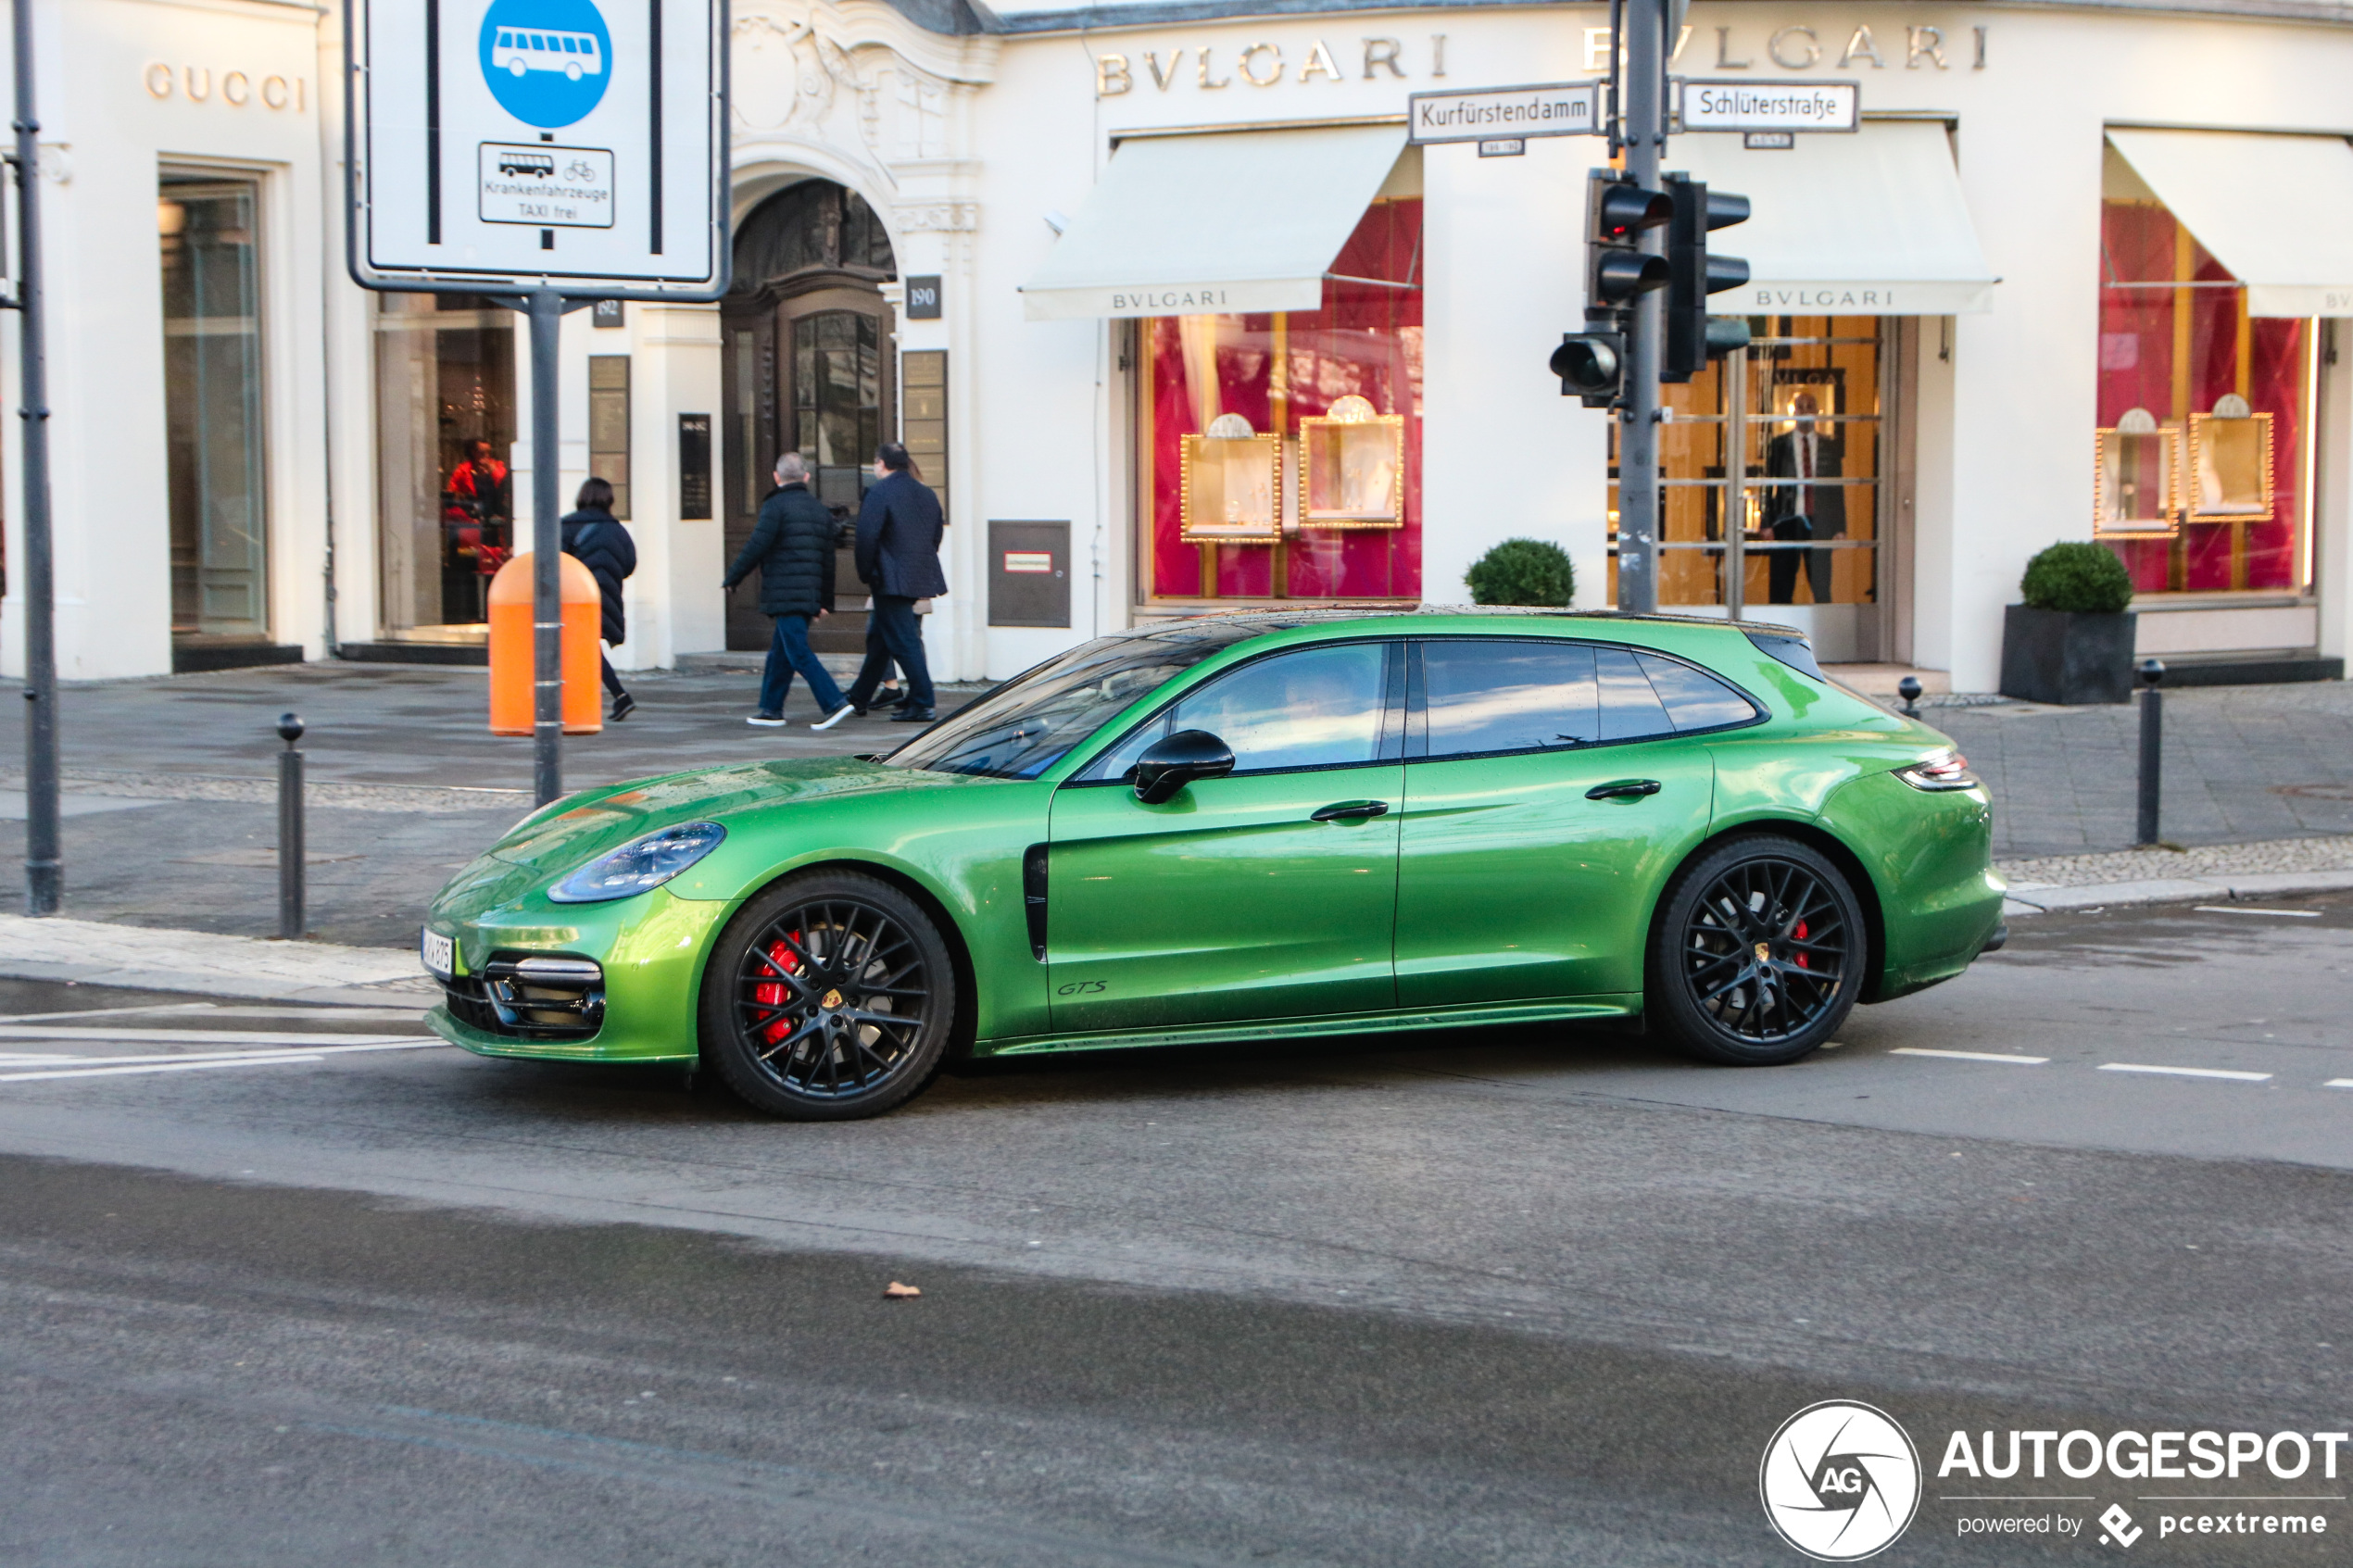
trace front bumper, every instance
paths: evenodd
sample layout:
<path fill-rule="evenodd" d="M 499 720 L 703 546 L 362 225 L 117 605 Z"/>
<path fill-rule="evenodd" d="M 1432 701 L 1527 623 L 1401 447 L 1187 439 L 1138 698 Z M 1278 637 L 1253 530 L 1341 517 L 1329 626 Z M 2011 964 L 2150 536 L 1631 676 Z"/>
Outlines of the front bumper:
<path fill-rule="evenodd" d="M 456 940 L 455 974 L 443 979 L 446 1004 L 428 1014 L 428 1027 L 453 1043 L 482 1055 L 554 1060 L 647 1062 L 692 1060 L 698 1055 L 698 1000 L 704 960 L 730 906 L 723 902 L 678 899 L 664 888 L 602 905 L 553 905 L 539 892 L 542 877 L 527 868 L 491 868 L 456 879 L 431 908 L 426 928 Z"/>

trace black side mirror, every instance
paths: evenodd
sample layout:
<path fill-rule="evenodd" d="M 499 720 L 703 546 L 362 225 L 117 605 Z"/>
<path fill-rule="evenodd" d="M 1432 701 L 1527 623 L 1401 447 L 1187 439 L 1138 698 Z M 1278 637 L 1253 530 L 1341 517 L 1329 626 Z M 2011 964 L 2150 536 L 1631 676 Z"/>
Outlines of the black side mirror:
<path fill-rule="evenodd" d="M 1237 760 L 1227 745 L 1211 732 L 1189 730 L 1173 734 L 1153 744 L 1139 759 L 1133 770 L 1136 795 L 1141 803 L 1152 805 L 1166 803 L 1194 780 L 1222 777 L 1233 771 Z"/>

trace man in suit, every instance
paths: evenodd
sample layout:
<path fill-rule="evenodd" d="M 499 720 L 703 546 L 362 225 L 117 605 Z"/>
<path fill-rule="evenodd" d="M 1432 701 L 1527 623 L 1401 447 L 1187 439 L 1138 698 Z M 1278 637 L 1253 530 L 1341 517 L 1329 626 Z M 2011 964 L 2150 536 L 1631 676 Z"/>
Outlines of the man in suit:
<path fill-rule="evenodd" d="M 1813 483 L 1843 476 L 1843 445 L 1834 433 L 1825 433 L 1817 426 L 1820 408 L 1813 393 L 1800 392 L 1792 404 L 1794 429 L 1772 437 L 1768 445 L 1766 475 L 1772 483 L 1768 495 L 1768 529 L 1776 541 L 1824 540 L 1844 536 L 1844 491 L 1840 484 Z M 1771 604 L 1793 604 L 1799 561 L 1805 558 L 1815 604 L 1831 603 L 1831 549 L 1768 551 L 1768 595 Z"/>
<path fill-rule="evenodd" d="M 945 595 L 949 589 L 937 557 L 946 521 L 939 500 L 912 472 L 912 461 L 902 445 L 889 442 L 879 446 L 875 470 L 878 481 L 865 493 L 857 522 L 855 554 L 858 573 L 873 593 L 865 659 L 845 700 L 859 711 L 870 706 L 893 659 L 907 676 L 907 696 L 892 721 L 933 722 L 935 693 L 928 669 L 915 601 Z"/>

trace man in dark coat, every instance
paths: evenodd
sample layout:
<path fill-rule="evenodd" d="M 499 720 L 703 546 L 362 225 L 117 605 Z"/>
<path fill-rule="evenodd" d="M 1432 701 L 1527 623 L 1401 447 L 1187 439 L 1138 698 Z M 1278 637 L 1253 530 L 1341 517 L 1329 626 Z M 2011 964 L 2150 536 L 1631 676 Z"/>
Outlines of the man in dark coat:
<path fill-rule="evenodd" d="M 781 713 L 796 670 L 804 676 L 824 715 L 833 715 L 844 708 L 843 695 L 808 642 L 809 625 L 834 608 L 836 569 L 836 524 L 829 511 L 809 490 L 807 463 L 798 452 L 781 455 L 774 470 L 777 487 L 762 501 L 754 531 L 725 576 L 724 587 L 731 591 L 756 568 L 761 575 L 760 610 L 774 619 L 774 633 L 764 668 L 758 710 L 747 721 L 760 727 L 781 727 L 787 722 Z"/>
<path fill-rule="evenodd" d="M 1843 536 L 1845 533 L 1844 487 L 1834 483 L 1816 484 L 1813 480 L 1837 480 L 1843 474 L 1843 445 L 1836 435 L 1818 429 L 1818 404 L 1813 394 L 1801 392 L 1793 402 L 1793 429 L 1769 439 L 1765 470 L 1768 479 L 1780 482 L 1768 490 L 1768 530 L 1777 541 L 1825 540 Z M 1828 549 L 1780 549 L 1768 552 L 1768 602 L 1793 604 L 1799 561 L 1805 558 L 1816 604 L 1832 601 L 1831 566 L 1834 552 Z"/>
<path fill-rule="evenodd" d="M 935 718 L 933 691 L 915 601 L 945 595 L 949 589 L 937 556 L 946 522 L 937 496 L 913 475 L 912 459 L 902 445 L 887 442 L 877 450 L 876 482 L 865 494 L 857 523 L 856 561 L 861 578 L 873 591 L 865 659 L 846 700 L 860 710 L 869 707 L 892 660 L 907 674 L 907 698 L 893 721 L 931 722 Z"/>
<path fill-rule="evenodd" d="M 610 482 L 593 476 L 585 482 L 576 496 L 576 510 L 561 519 L 561 550 L 580 560 L 598 581 L 601 602 L 601 638 L 608 646 L 620 646 L 625 640 L 625 612 L 623 582 L 633 573 L 637 561 L 634 543 L 626 528 L 610 512 L 616 495 Z M 616 721 L 626 718 L 636 705 L 634 696 L 623 688 L 608 659 L 599 651 L 602 683 L 612 697 L 611 717 Z"/>

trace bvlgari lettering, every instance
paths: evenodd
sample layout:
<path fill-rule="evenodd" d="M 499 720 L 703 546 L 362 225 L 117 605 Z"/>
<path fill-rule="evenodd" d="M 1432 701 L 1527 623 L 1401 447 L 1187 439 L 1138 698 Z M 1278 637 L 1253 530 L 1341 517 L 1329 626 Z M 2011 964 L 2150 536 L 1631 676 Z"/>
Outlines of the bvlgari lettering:
<path fill-rule="evenodd" d="M 1130 292 L 1114 291 L 1111 295 L 1111 308 L 1114 313 L 1143 312 L 1164 314 L 1198 314 L 1222 310 L 1227 303 L 1227 292 L 1224 287 L 1203 287 L 1196 288 L 1134 291 Z"/>
<path fill-rule="evenodd" d="M 1093 59 L 1096 95 L 1101 99 L 1133 93 L 1139 76 L 1147 77 L 1157 92 L 1167 92 L 1178 82 L 1188 52 L 1193 56 L 1195 84 L 1203 91 L 1230 87 L 1237 74 L 1253 87 L 1273 88 L 1287 79 L 1297 84 L 1342 83 L 1349 78 L 1328 39 L 1313 39 L 1293 71 L 1280 44 L 1264 39 L 1252 42 L 1229 56 L 1231 69 L 1222 69 L 1214 57 L 1218 45 L 1204 44 L 1097 54 Z M 1403 80 L 1410 78 L 1405 42 L 1399 37 L 1363 37 L 1360 81 Z M 1446 35 L 1428 34 L 1429 78 L 1447 77 Z M 157 68 L 165 73 L 164 90 L 149 89 L 159 96 L 170 96 L 170 68 Z"/>

